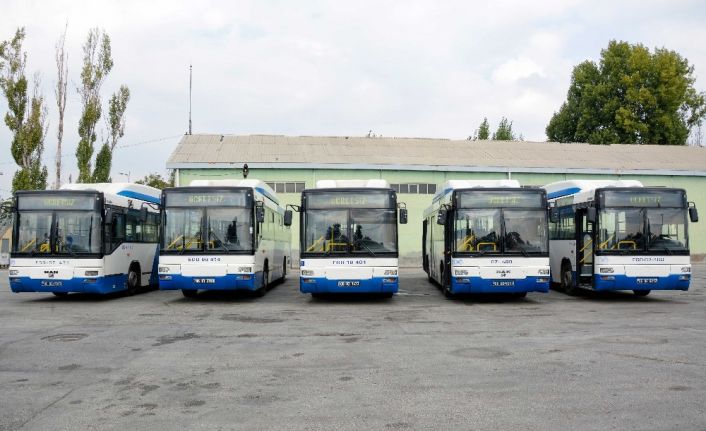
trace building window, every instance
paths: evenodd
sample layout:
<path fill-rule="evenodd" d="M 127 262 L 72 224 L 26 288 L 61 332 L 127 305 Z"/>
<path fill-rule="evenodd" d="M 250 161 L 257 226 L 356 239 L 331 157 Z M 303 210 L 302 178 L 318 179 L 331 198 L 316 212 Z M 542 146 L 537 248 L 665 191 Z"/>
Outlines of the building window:
<path fill-rule="evenodd" d="M 265 183 L 272 188 L 276 193 L 301 193 L 305 188 L 305 182 L 279 182 L 269 181 Z"/>
<path fill-rule="evenodd" d="M 418 183 L 407 183 L 405 184 L 391 184 L 391 188 L 395 191 L 402 194 L 436 194 L 436 184 Z"/>

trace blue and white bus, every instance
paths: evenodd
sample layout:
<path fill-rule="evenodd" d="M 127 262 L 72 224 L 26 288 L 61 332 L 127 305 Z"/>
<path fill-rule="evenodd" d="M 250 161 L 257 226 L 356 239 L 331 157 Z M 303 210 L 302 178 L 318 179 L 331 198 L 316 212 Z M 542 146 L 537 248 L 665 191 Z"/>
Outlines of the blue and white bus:
<path fill-rule="evenodd" d="M 693 223 L 699 220 L 696 208 L 688 202 L 684 189 L 657 187 L 645 187 L 637 180 L 573 180 L 552 183 L 545 186 L 554 220 L 550 226 L 550 256 L 553 281 L 569 294 L 576 294 L 581 289 L 600 291 L 631 290 L 638 296 L 646 296 L 653 290 L 688 290 L 691 274 L 687 213 Z"/>
<path fill-rule="evenodd" d="M 273 281 L 285 279 L 291 255 L 291 242 L 290 221 L 285 219 L 285 212 L 274 192 L 266 183 L 255 179 L 237 180 L 195 180 L 188 186 L 165 189 L 162 196 L 163 202 L 162 222 L 163 226 L 159 265 L 159 289 L 170 290 L 181 290 L 185 297 L 194 297 L 199 290 L 248 290 L 262 296 Z"/>
<path fill-rule="evenodd" d="M 378 293 L 389 298 L 398 291 L 398 213 L 397 195 L 385 180 L 319 180 L 314 189 L 305 189 L 302 194 L 300 213 L 300 289 L 302 293 L 310 293 L 314 296 L 330 293 Z M 404 208 L 399 211 L 399 223 L 407 223 L 407 212 Z"/>
<path fill-rule="evenodd" d="M 512 180 L 449 180 L 434 197 L 431 205 L 425 210 L 422 227 L 423 267 L 428 276 L 440 286 L 447 298 L 459 293 L 500 293 L 523 297 L 529 292 L 547 292 L 549 288 L 549 266 L 546 197 L 545 191 L 539 188 L 521 188 L 519 182 Z"/>
<path fill-rule="evenodd" d="M 11 258 L 9 271 L 10 287 L 13 292 L 51 292 L 58 296 L 79 292 L 104 294 L 122 291 L 132 294 L 143 286 L 157 283 L 157 255 L 159 232 L 160 190 L 145 185 L 122 183 L 99 183 L 95 184 L 67 184 L 55 191 L 19 191 L 14 194 L 13 209 L 14 222 Z"/>

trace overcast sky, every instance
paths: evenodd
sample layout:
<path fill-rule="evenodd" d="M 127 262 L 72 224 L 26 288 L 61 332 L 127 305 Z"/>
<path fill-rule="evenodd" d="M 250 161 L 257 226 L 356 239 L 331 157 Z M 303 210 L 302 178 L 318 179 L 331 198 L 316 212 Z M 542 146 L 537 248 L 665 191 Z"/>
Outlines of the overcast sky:
<path fill-rule="evenodd" d="M 118 172 L 130 172 L 132 181 L 150 172 L 165 173 L 165 161 L 188 126 L 188 68 L 193 63 L 193 133 L 315 135 L 364 135 L 370 130 L 383 136 L 467 138 L 487 116 L 493 130 L 503 115 L 513 121 L 513 129 L 527 140 L 546 140 L 545 125 L 565 99 L 572 67 L 585 59 L 597 60 L 611 38 L 676 50 L 694 65 L 698 90 L 706 89 L 706 5 L 700 1 L 584 1 L 556 0 L 472 2 L 466 1 L 327 1 L 294 2 L 286 1 L 57 1 L 3 0 L 0 9 L 0 39 L 9 40 L 18 26 L 26 26 L 27 75 L 40 72 L 49 113 L 49 128 L 44 155 L 52 183 L 56 146 L 57 110 L 53 90 L 56 80 L 54 46 L 67 21 L 70 83 L 63 154 L 63 178 L 77 177 L 75 153 L 80 102 L 75 90 L 79 80 L 83 43 L 90 28 L 100 27 L 110 34 L 115 65 L 103 87 L 103 101 L 122 84 L 128 84 L 132 96 L 128 106 L 126 133 L 113 158 L 112 179 L 125 180 Z M 8 196 L 15 165 L 10 156 L 10 133 L 2 122 L 0 136 L 0 197 Z M 3 97 L 0 104 L 2 115 L 8 109 Z"/>

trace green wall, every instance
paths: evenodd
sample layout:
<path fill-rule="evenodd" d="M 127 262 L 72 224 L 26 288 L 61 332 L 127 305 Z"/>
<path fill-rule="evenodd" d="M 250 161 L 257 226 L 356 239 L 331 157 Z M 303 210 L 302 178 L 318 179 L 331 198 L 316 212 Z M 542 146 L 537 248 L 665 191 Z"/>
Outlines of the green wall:
<path fill-rule="evenodd" d="M 248 177 L 265 181 L 305 182 L 307 188 L 314 187 L 316 181 L 322 179 L 363 179 L 382 178 L 391 183 L 434 183 L 439 187 L 446 181 L 452 179 L 508 179 L 508 173 L 417 171 L 298 169 L 251 169 Z M 517 180 L 524 185 L 543 185 L 551 182 L 569 179 L 632 179 L 641 181 L 645 186 L 657 186 L 678 187 L 686 189 L 689 200 L 695 202 L 704 217 L 706 217 L 706 177 L 641 175 L 581 175 L 526 173 L 512 173 L 511 178 Z M 399 238 L 401 266 L 421 266 L 421 223 L 423 210 L 430 204 L 433 194 L 398 194 L 398 201 L 406 203 L 409 215 L 409 224 L 400 226 Z M 179 169 L 179 184 L 186 185 L 195 179 L 236 179 L 243 178 L 240 169 Z M 701 223 L 690 224 L 690 246 L 694 260 L 701 260 L 706 252 L 706 218 Z M 293 250 L 293 261 L 298 258 L 299 222 L 298 214 L 294 213 L 292 232 Z M 300 204 L 300 194 L 279 192 L 278 196 L 283 204 Z"/>

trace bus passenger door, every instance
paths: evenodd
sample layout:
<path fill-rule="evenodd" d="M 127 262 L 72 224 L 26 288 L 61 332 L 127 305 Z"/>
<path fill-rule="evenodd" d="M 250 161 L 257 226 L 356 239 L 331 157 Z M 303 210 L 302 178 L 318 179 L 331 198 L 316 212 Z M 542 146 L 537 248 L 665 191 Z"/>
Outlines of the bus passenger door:
<path fill-rule="evenodd" d="M 576 269 L 579 283 L 590 283 L 593 272 L 594 261 L 593 257 L 594 251 L 594 223 L 588 221 L 586 208 L 576 210 L 576 223 L 577 229 L 576 248 L 577 246 L 576 254 L 577 258 Z"/>

